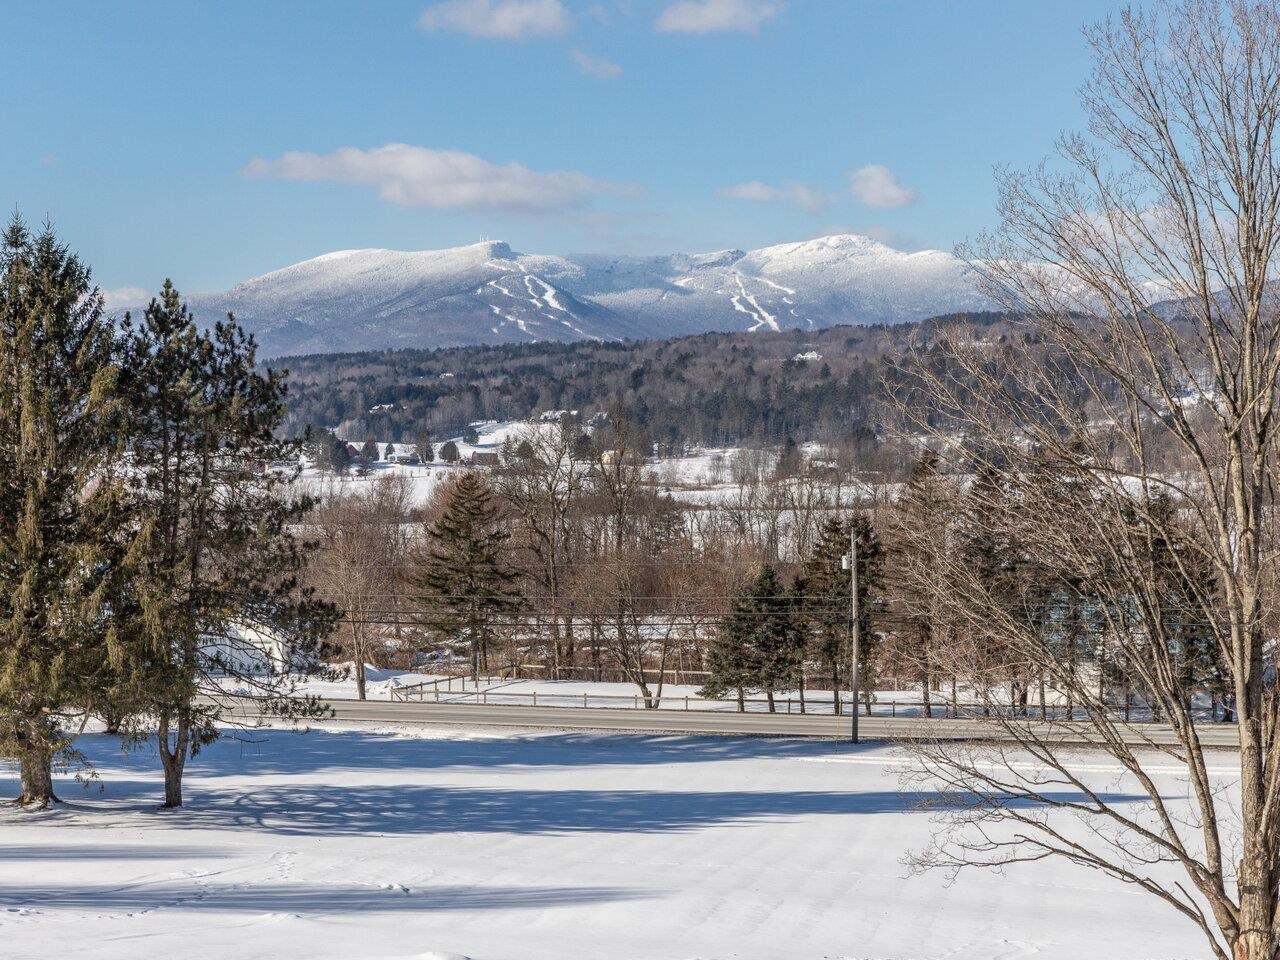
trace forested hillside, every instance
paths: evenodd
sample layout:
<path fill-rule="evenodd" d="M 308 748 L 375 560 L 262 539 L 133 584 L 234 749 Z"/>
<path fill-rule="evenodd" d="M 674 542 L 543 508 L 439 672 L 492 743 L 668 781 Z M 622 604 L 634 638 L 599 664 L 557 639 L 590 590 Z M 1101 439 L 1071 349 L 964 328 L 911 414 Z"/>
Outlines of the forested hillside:
<path fill-rule="evenodd" d="M 410 441 L 424 430 L 435 436 L 455 435 L 470 421 L 520 419 L 558 410 L 577 410 L 584 418 L 619 406 L 645 425 L 658 444 L 673 449 L 685 444 L 780 443 L 787 439 L 865 441 L 874 437 L 882 411 L 884 379 L 892 376 L 893 361 L 913 344 L 926 349 L 939 328 L 971 327 L 982 336 L 999 341 L 1014 334 L 1005 316 L 990 313 L 951 315 L 917 324 L 833 327 L 821 330 L 768 333 L 712 333 L 661 341 L 549 343 L 319 355 L 285 358 L 278 363 L 290 370 L 289 430 L 297 435 L 308 425 L 336 429 L 341 436 Z"/>

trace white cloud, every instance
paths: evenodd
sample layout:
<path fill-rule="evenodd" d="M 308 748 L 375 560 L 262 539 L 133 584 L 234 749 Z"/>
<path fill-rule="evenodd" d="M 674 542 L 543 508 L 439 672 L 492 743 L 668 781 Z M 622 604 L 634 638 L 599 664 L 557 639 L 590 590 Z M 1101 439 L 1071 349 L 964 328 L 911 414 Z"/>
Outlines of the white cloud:
<path fill-rule="evenodd" d="M 581 72 L 587 75 L 605 79 L 612 79 L 621 75 L 623 71 L 619 65 L 606 59 L 593 56 L 575 48 L 570 50 L 570 57 Z"/>
<path fill-rule="evenodd" d="M 426 30 L 459 32 L 476 37 L 505 40 L 523 40 L 531 37 L 559 35 L 568 32 L 573 26 L 573 18 L 560 0 L 446 0 L 424 9 L 419 19 L 419 26 Z"/>
<path fill-rule="evenodd" d="M 851 190 L 854 197 L 866 205 L 879 208 L 904 207 L 916 201 L 916 193 L 903 185 L 888 167 L 878 164 L 869 164 L 850 173 Z"/>
<path fill-rule="evenodd" d="M 828 198 L 825 194 L 806 185 L 795 181 L 784 181 L 778 185 L 772 185 L 756 180 L 733 185 L 721 191 L 723 195 L 736 199 L 756 201 L 789 203 L 809 211 L 815 211 L 826 205 Z"/>
<path fill-rule="evenodd" d="M 135 286 L 126 286 L 122 287 L 99 290 L 104 299 L 105 308 L 109 311 L 114 311 L 126 308 L 142 306 L 148 303 L 154 294 L 144 288 Z"/>
<path fill-rule="evenodd" d="M 393 143 L 366 150 L 348 146 L 326 154 L 290 152 L 276 159 L 254 159 L 244 169 L 245 176 L 298 181 L 368 184 L 376 188 L 380 197 L 396 205 L 447 208 L 500 209 L 530 212 L 560 211 L 583 206 L 597 195 L 634 193 L 629 185 L 595 179 L 576 171 L 537 172 L 519 163 L 495 164 L 469 153 Z"/>
<path fill-rule="evenodd" d="M 757 30 L 763 22 L 777 14 L 781 8 L 780 4 L 771 0 L 678 0 L 666 7 L 657 19 L 656 29 L 666 32 L 703 33 L 733 31 L 752 32 Z"/>

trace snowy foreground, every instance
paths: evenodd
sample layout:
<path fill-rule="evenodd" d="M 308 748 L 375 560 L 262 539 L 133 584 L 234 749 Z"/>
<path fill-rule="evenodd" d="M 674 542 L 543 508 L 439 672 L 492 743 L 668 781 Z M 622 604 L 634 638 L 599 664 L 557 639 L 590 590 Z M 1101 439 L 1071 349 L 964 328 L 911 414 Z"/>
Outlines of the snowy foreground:
<path fill-rule="evenodd" d="M 145 751 L 124 757 L 105 735 L 87 736 L 81 744 L 98 766 L 104 790 L 61 783 L 65 806 L 49 814 L 0 811 L 0 954 L 7 958 L 341 958 L 347 960 L 468 957 L 477 960 L 777 960 L 781 958 L 1182 958 L 1208 955 L 1192 926 L 1144 894 L 1061 863 L 970 875 L 949 886 L 942 875 L 907 876 L 899 858 L 928 839 L 931 822 L 898 787 L 902 756 L 894 750 L 785 740 L 564 733 L 501 733 L 454 729 L 389 731 L 330 727 L 320 731 L 261 730 L 207 749 L 191 764 L 185 811 L 156 812 L 159 785 L 154 756 Z M 1114 780 L 1101 756 L 1087 761 L 1103 780 Z M 0 788 L 11 795 L 17 787 L 10 775 Z"/>

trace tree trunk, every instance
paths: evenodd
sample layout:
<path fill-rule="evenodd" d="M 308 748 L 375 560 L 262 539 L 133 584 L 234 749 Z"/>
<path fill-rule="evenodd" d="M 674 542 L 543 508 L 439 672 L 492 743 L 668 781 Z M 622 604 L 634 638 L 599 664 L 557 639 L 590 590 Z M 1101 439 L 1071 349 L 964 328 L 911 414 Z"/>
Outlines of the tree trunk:
<path fill-rule="evenodd" d="M 745 690 L 740 686 L 737 690 L 737 700 L 738 712 L 745 712 Z"/>
<path fill-rule="evenodd" d="M 560 621 L 553 599 L 549 618 L 550 622 L 551 662 L 551 679 L 556 680 L 562 679 L 561 662 L 561 644 Z"/>
<path fill-rule="evenodd" d="M 1274 960 L 1277 955 L 1277 944 L 1269 929 L 1264 928 L 1242 933 L 1233 947 L 1233 960 Z M 1245 919 L 1242 912 L 1241 920 Z"/>
<path fill-rule="evenodd" d="M 18 805 L 45 808 L 58 800 L 54 792 L 52 774 L 53 746 L 58 740 L 56 728 L 46 715 L 40 713 L 22 720 L 16 732 L 17 740 L 17 756 L 20 768 L 20 795 L 14 802 Z"/>
<path fill-rule="evenodd" d="M 123 715 L 113 708 L 108 707 L 103 710 L 102 719 L 104 723 L 104 728 L 103 732 L 108 735 L 115 735 L 120 732 L 120 728 L 124 718 Z"/>
<path fill-rule="evenodd" d="M 362 701 L 366 699 L 366 676 L 364 659 L 359 645 L 357 645 L 357 653 L 355 666 L 356 672 L 357 699 Z"/>
<path fill-rule="evenodd" d="M 47 744 L 41 744 L 25 751 L 20 758 L 20 784 L 21 792 L 16 802 L 23 806 L 33 806 L 43 809 L 58 800 L 53 790 L 52 767 L 52 753 Z"/>
<path fill-rule="evenodd" d="M 1266 849 L 1266 840 L 1255 835 L 1249 838 L 1247 827 L 1244 852 L 1237 866 L 1239 894 L 1238 928 L 1240 932 L 1233 946 L 1234 960 L 1276 960 L 1278 943 L 1271 925 L 1277 906 L 1276 899 L 1277 893 L 1274 860 L 1274 851 Z M 1247 773 L 1241 791 L 1246 794 L 1255 793 L 1254 798 L 1244 797 L 1242 814 L 1246 824 L 1261 822 L 1257 815 L 1261 794 L 1251 789 Z M 1251 748 L 1247 736 L 1242 738 L 1242 754 L 1248 754 Z M 1249 758 L 1242 756 L 1242 767 L 1248 766 Z"/>
<path fill-rule="evenodd" d="M 771 687 L 766 690 L 766 695 L 768 706 L 768 713 L 776 713 L 776 707 L 774 697 L 774 691 Z"/>
<path fill-rule="evenodd" d="M 644 703 L 645 709 L 656 709 L 658 705 L 656 700 L 653 696 L 644 675 L 642 666 L 637 672 L 638 677 L 635 681 L 640 691 Z"/>
<path fill-rule="evenodd" d="M 176 727 L 174 741 L 170 742 L 171 719 L 167 712 L 162 713 L 158 724 L 157 742 L 164 778 L 164 799 L 163 808 L 171 809 L 183 806 L 182 783 L 185 767 L 185 763 L 190 751 L 190 718 L 185 710 L 178 710 L 176 717 Z"/>
<path fill-rule="evenodd" d="M 598 624 L 593 620 L 590 626 L 591 649 L 593 676 L 594 681 L 599 683 L 601 679 L 600 638 L 600 633 Z"/>

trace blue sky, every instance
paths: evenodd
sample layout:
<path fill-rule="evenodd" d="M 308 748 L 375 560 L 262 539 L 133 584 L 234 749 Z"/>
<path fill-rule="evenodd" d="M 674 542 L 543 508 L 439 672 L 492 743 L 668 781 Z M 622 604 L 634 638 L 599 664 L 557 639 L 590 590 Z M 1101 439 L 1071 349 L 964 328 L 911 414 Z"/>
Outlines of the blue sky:
<path fill-rule="evenodd" d="M 995 164 L 1030 165 L 1048 152 L 1056 135 L 1083 123 L 1075 94 L 1090 65 L 1080 27 L 1115 10 L 1115 2 L 792 0 L 422 0 L 166 3 L 8 3 L 0 8 L 0 200 L 32 220 L 48 219 L 91 264 L 104 288 L 155 288 L 168 275 L 185 291 L 207 291 L 330 250 L 373 246 L 415 250 L 502 238 L 524 252 L 666 252 L 761 246 L 843 230 L 869 233 L 902 248 L 949 247 L 993 222 Z"/>

